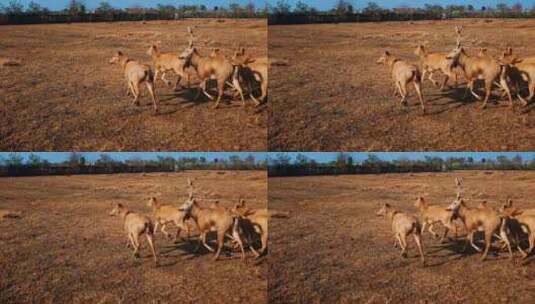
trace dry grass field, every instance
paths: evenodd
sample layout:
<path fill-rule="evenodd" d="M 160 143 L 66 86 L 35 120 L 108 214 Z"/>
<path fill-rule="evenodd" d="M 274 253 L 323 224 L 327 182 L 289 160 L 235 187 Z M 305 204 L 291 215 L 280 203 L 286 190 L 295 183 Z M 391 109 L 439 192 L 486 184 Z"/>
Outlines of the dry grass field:
<path fill-rule="evenodd" d="M 164 202 L 180 205 L 187 197 L 187 178 L 192 178 L 198 190 L 197 194 L 203 198 L 219 198 L 224 206 L 229 206 L 243 196 L 253 207 L 266 207 L 267 181 L 266 172 L 210 171 L 189 171 L 172 174 L 135 174 L 37 177 L 0 179 L 0 207 L 22 211 L 22 219 L 0 219 L 0 303 L 262 303 L 266 301 L 267 287 L 267 262 L 265 258 L 254 260 L 250 251 L 245 263 L 239 259 L 239 254 L 229 256 L 229 251 L 224 251 L 219 261 L 211 261 L 212 254 L 203 249 L 197 254 L 193 253 L 198 234 L 193 230 L 191 242 L 172 243 L 160 233 L 156 234 L 155 242 L 160 259 L 159 266 L 155 266 L 146 242 L 142 242 L 141 259 L 135 261 L 130 250 L 124 247 L 126 239 L 120 218 L 108 216 L 112 202 L 122 202 L 134 211 L 149 212 L 147 197 L 153 194 Z"/>
<path fill-rule="evenodd" d="M 187 45 L 187 26 L 194 26 L 201 54 L 209 55 L 212 48 L 219 48 L 227 55 L 231 55 L 239 44 L 247 48 L 252 55 L 267 56 L 267 25 L 266 20 L 192 19 L 177 21 L 130 22 L 7 26 L 2 26 L 0 33 L 0 60 L 19 59 L 21 66 L 0 66 L 0 150 L 5 151 L 103 151 L 149 151 L 169 150 L 192 151 L 255 151 L 266 150 L 267 128 L 267 112 L 264 106 L 254 108 L 254 102 L 250 100 L 244 109 L 238 99 L 231 101 L 233 91 L 229 89 L 219 109 L 212 109 L 213 103 L 206 98 L 194 100 L 198 81 L 193 76 L 191 89 L 176 91 L 159 81 L 157 87 L 161 103 L 160 114 L 154 115 L 149 96 L 142 88 L 141 107 L 130 106 L 131 97 L 126 95 L 126 84 L 121 67 L 107 63 L 116 50 L 121 50 L 132 58 L 147 63 L 151 60 L 146 52 L 152 43 L 159 44 L 162 51 L 181 52 Z"/>
<path fill-rule="evenodd" d="M 467 171 L 469 172 L 367 175 L 283 178 L 269 178 L 269 207 L 289 211 L 296 216 L 287 221 L 271 222 L 271 245 L 268 280 L 269 299 L 271 303 L 466 303 L 533 303 L 535 299 L 535 263 L 533 255 L 522 265 L 517 250 L 515 260 L 509 261 L 505 252 L 490 255 L 486 262 L 479 262 L 480 254 L 472 250 L 463 255 L 464 229 L 459 229 L 460 239 L 442 245 L 427 232 L 423 236 L 428 266 L 424 268 L 420 264 L 413 238 L 409 240 L 409 259 L 400 259 L 398 248 L 393 248 L 393 236 L 385 218 L 375 216 L 381 202 L 387 202 L 406 212 L 417 212 L 413 205 L 418 195 L 423 195 L 432 204 L 449 204 L 455 197 L 454 176 L 464 177 L 464 195 L 472 206 L 483 200 L 488 200 L 490 205 L 495 207 L 509 196 L 521 207 L 535 207 L 535 174 L 530 172 L 499 172 Z"/>
<path fill-rule="evenodd" d="M 495 55 L 509 43 L 519 55 L 534 55 L 535 20 L 495 20 L 468 19 L 462 20 L 407 22 L 357 23 L 289 26 L 269 26 L 269 57 L 289 61 L 289 66 L 275 66 L 271 68 L 269 134 L 269 146 L 271 150 L 286 151 L 425 151 L 500 151 L 531 150 L 535 149 L 535 115 L 532 105 L 522 109 L 518 100 L 513 112 L 506 101 L 491 102 L 486 110 L 477 109 L 482 103 L 471 99 L 463 100 L 465 81 L 461 77 L 459 87 L 441 92 L 428 81 L 424 83 L 423 92 L 427 102 L 428 115 L 422 115 L 412 84 L 409 91 L 409 107 L 399 106 L 399 97 L 393 97 L 393 87 L 388 68 L 375 63 L 383 51 L 388 50 L 403 60 L 415 63 L 419 61 L 414 52 L 418 43 L 423 43 L 430 52 L 449 52 L 455 47 L 455 25 L 464 25 L 464 42 L 469 54 L 475 55 L 478 47 L 487 47 L 490 55 Z M 438 75 L 434 78 L 440 81 L 443 77 Z M 490 101 L 498 101 L 496 95 Z"/>

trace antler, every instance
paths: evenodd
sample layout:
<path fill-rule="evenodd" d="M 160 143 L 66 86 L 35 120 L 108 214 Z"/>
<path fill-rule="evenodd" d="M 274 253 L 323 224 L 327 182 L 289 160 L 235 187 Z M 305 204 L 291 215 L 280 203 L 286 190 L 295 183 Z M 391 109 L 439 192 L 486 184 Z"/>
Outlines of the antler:
<path fill-rule="evenodd" d="M 188 33 L 190 37 L 188 40 L 189 42 L 189 46 L 190 48 L 193 47 L 193 41 L 195 37 L 194 38 L 194 34 L 192 29 L 189 25 L 187 28 Z"/>
<path fill-rule="evenodd" d="M 462 47 L 461 46 L 462 32 L 463 28 L 462 24 L 461 26 L 456 25 L 455 28 L 456 33 L 457 37 L 456 39 L 457 47 L 458 48 Z"/>

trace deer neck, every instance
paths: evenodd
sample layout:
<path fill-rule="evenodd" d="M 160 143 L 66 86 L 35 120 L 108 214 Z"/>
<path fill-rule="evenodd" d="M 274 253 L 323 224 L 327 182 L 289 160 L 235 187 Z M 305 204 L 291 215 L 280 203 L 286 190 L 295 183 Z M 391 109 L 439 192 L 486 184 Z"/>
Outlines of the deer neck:
<path fill-rule="evenodd" d="M 395 216 L 400 213 L 399 211 L 395 210 L 390 210 L 388 211 L 387 212 L 387 217 L 391 223 L 392 223 Z"/>
<path fill-rule="evenodd" d="M 195 50 L 192 54 L 191 57 L 191 65 L 196 69 L 197 69 L 200 63 L 204 58 Z"/>

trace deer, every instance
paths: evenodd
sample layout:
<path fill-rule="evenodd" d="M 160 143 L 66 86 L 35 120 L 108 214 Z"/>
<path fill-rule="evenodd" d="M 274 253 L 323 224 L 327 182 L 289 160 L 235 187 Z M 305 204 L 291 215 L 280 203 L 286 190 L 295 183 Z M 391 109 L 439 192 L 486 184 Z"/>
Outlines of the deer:
<path fill-rule="evenodd" d="M 407 255 L 406 251 L 407 249 L 407 244 L 406 237 L 412 234 L 418 249 L 421 261 L 425 267 L 425 259 L 421 237 L 422 227 L 417 217 L 412 215 L 410 215 L 394 209 L 389 203 L 383 203 L 381 207 L 375 215 L 385 217 L 390 221 L 392 231 L 398 242 L 401 248 L 401 257 L 406 259 Z"/>
<path fill-rule="evenodd" d="M 422 75 L 421 75 L 420 71 L 416 65 L 410 64 L 395 57 L 387 51 L 384 51 L 383 55 L 375 63 L 387 65 L 390 68 L 391 76 L 401 96 L 401 104 L 406 106 L 407 90 L 407 84 L 413 83 L 417 95 L 420 101 L 422 111 L 425 113 L 425 104 L 421 90 Z"/>
<path fill-rule="evenodd" d="M 129 58 L 129 57 L 120 51 L 117 51 L 114 56 L 110 59 L 109 63 L 114 64 L 118 63 L 123 67 L 124 75 L 126 79 L 128 87 L 127 90 L 127 95 L 132 94 L 134 98 L 132 104 L 139 106 L 139 99 L 140 91 L 139 86 L 144 83 L 152 98 L 153 102 L 154 111 L 158 113 L 158 98 L 156 95 L 154 82 L 155 78 L 154 73 L 149 65 L 139 63 L 139 62 Z"/>
<path fill-rule="evenodd" d="M 429 225 L 428 231 L 436 238 L 440 236 L 432 229 L 436 223 L 441 223 L 445 228 L 444 232 L 440 239 L 441 243 L 447 235 L 450 229 L 455 232 L 455 238 L 457 235 L 457 230 L 456 226 L 452 223 L 453 213 L 447 210 L 443 207 L 438 205 L 429 205 L 425 199 L 421 196 L 417 198 L 417 199 L 414 205 L 419 211 L 420 217 L 420 221 L 422 224 L 422 232 L 425 231 L 426 225 Z"/>
<path fill-rule="evenodd" d="M 527 106 L 531 101 L 535 94 L 535 57 L 520 58 L 514 55 L 513 54 L 513 50 L 511 47 L 507 47 L 505 51 L 501 55 L 498 60 L 509 67 L 508 71 L 508 75 L 511 79 L 517 89 L 517 97 L 523 102 L 523 106 Z M 520 95 L 519 88 L 520 84 L 523 80 L 528 83 L 529 96 L 525 99 Z"/>
<path fill-rule="evenodd" d="M 199 89 L 195 98 L 198 99 L 202 91 L 211 101 L 214 97 L 206 92 L 206 87 L 208 79 L 215 79 L 217 83 L 218 96 L 215 102 L 214 108 L 218 108 L 219 104 L 224 92 L 225 83 L 228 79 L 232 79 L 232 84 L 241 96 L 242 104 L 245 105 L 245 101 L 239 81 L 234 72 L 234 67 L 230 61 L 223 56 L 220 56 L 216 54 L 211 56 L 204 56 L 199 53 L 193 42 L 194 38 L 193 30 L 188 26 L 188 31 L 190 35 L 188 48 L 181 53 L 179 57 L 180 59 L 185 61 L 187 66 L 191 65 L 197 73 L 201 81 Z"/>
<path fill-rule="evenodd" d="M 151 197 L 149 200 L 147 205 L 152 209 L 152 216 L 155 223 L 154 231 L 156 232 L 158 228 L 158 225 L 161 225 L 161 232 L 169 239 L 170 235 L 165 229 L 167 224 L 173 223 L 178 227 L 175 237 L 175 241 L 177 240 L 180 234 L 181 230 L 186 230 L 188 236 L 189 238 L 189 228 L 185 222 L 185 213 L 179 210 L 179 208 L 171 205 L 161 204 L 155 197 Z"/>
<path fill-rule="evenodd" d="M 464 98 L 466 98 L 469 91 L 476 99 L 480 100 L 483 98 L 474 92 L 474 84 L 477 79 L 483 79 L 485 84 L 485 97 L 481 109 L 485 109 L 492 90 L 493 83 L 498 79 L 500 86 L 507 93 L 511 108 L 513 103 L 509 87 L 508 86 L 505 75 L 506 71 L 496 60 L 489 56 L 469 56 L 465 51 L 461 44 L 462 36 L 462 27 L 456 27 L 457 37 L 457 43 L 456 48 L 446 55 L 446 59 L 453 60 L 455 66 L 459 66 L 461 68 L 468 83 L 465 92 Z"/>
<path fill-rule="evenodd" d="M 250 97 L 253 99 L 257 106 L 264 102 L 267 95 L 268 85 L 268 57 L 256 57 L 254 58 L 249 55 L 245 55 L 245 48 L 241 48 L 233 54 L 231 60 L 232 64 L 236 66 L 240 74 L 247 82 L 249 86 Z M 261 95 L 258 100 L 257 100 L 252 92 L 251 84 L 254 80 L 260 83 Z"/>
<path fill-rule="evenodd" d="M 499 213 L 491 208 L 469 208 L 459 194 L 458 197 L 445 209 L 452 212 L 461 219 L 467 231 L 467 241 L 465 244 L 464 250 L 465 252 L 469 244 L 478 252 L 483 251 L 473 242 L 474 233 L 477 231 L 484 231 L 484 236 L 485 248 L 479 261 L 484 261 L 486 258 L 491 245 L 493 235 L 495 231 L 499 231 L 500 239 L 504 241 L 507 246 L 511 259 L 513 256 L 511 246 L 505 229 L 506 221 L 502 219 Z"/>
<path fill-rule="evenodd" d="M 500 211 L 511 221 L 510 225 L 510 229 L 514 237 L 517 241 L 517 249 L 521 252 L 523 259 L 527 258 L 532 251 L 535 245 L 535 209 L 519 209 L 513 206 L 513 201 L 509 198 L 505 204 L 500 207 Z M 521 232 L 527 234 L 529 246 L 526 252 L 520 246 L 519 240 Z"/>
<path fill-rule="evenodd" d="M 211 252 L 215 252 L 213 258 L 214 262 L 218 259 L 224 244 L 225 235 L 228 231 L 232 231 L 232 237 L 238 244 L 241 250 L 241 259 L 245 260 L 245 252 L 243 247 L 243 243 L 239 234 L 238 227 L 239 223 L 233 214 L 224 208 L 201 207 L 193 195 L 192 183 L 188 178 L 188 183 L 190 186 L 190 191 L 188 199 L 184 203 L 179 210 L 185 212 L 187 218 L 192 218 L 197 225 L 200 233 L 199 243 L 195 250 L 197 253 L 201 246 L 202 245 Z M 208 232 L 213 230 L 215 230 L 217 234 L 217 250 L 215 250 L 206 243 L 206 237 Z"/>
<path fill-rule="evenodd" d="M 254 247 L 250 245 L 251 250 L 257 258 L 261 257 L 265 252 L 267 248 L 268 238 L 268 222 L 270 218 L 289 218 L 289 213 L 287 212 L 264 208 L 258 209 L 252 209 L 247 206 L 245 200 L 240 199 L 238 204 L 234 205 L 231 211 L 239 216 L 241 227 L 245 226 L 249 233 L 253 230 L 260 235 L 261 243 L 261 249 L 257 252 Z M 248 243 L 251 243 L 250 238 Z"/>
<path fill-rule="evenodd" d="M 457 80 L 457 75 L 453 70 L 453 61 L 446 58 L 447 53 L 429 53 L 422 44 L 419 44 L 414 52 L 420 59 L 420 65 L 422 72 L 422 80 L 425 80 L 426 73 L 429 73 L 428 78 L 435 86 L 439 86 L 438 82 L 432 78 L 434 72 L 441 71 L 445 76 L 444 80 L 440 86 L 440 90 L 444 90 L 444 88 L 450 78 L 454 79 L 454 84 L 456 87 L 458 79 Z"/>
<path fill-rule="evenodd" d="M 154 77 L 156 81 L 158 78 L 158 74 L 161 73 L 161 80 L 169 86 L 171 85 L 171 81 L 165 79 L 166 72 L 173 71 L 178 77 L 174 89 L 176 91 L 180 84 L 181 79 L 185 78 L 187 82 L 187 87 L 191 86 L 190 85 L 190 79 L 189 74 L 185 70 L 185 62 L 179 58 L 178 54 L 172 53 L 165 53 L 161 52 L 157 46 L 152 44 L 146 53 L 151 57 L 154 66 L 155 72 Z"/>
<path fill-rule="evenodd" d="M 114 203 L 113 208 L 109 214 L 111 216 L 118 216 L 122 217 L 124 229 L 130 242 L 131 243 L 126 242 L 128 247 L 129 243 L 134 249 L 133 254 L 134 258 L 138 258 L 140 245 L 139 240 L 139 236 L 145 235 L 148 243 L 153 255 L 154 262 L 157 263 L 157 257 L 153 239 L 155 230 L 154 225 L 150 218 L 148 216 L 130 211 L 129 209 L 120 203 Z"/>

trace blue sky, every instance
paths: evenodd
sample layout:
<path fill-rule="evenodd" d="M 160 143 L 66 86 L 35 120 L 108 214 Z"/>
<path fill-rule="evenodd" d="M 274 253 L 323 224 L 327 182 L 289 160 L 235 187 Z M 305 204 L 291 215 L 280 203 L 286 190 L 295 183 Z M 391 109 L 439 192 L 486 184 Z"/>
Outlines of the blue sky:
<path fill-rule="evenodd" d="M 535 158 L 535 152 L 506 152 L 502 153 L 490 152 L 379 152 L 370 154 L 377 154 L 382 160 L 393 160 L 403 158 L 411 160 L 422 159 L 426 156 L 437 156 L 442 158 L 455 157 L 471 157 L 475 160 L 479 160 L 483 158 L 495 158 L 500 155 L 504 155 L 511 158 L 519 154 L 525 160 L 531 160 Z M 303 153 L 297 152 L 291 152 L 289 153 L 284 153 L 290 155 L 294 160 L 296 155 L 303 154 L 310 158 L 315 160 L 318 162 L 329 162 L 335 160 L 338 152 L 307 152 Z M 354 160 L 359 162 L 366 159 L 369 153 L 350 153 Z M 279 153 L 271 153 L 271 157 L 275 156 Z"/>
<path fill-rule="evenodd" d="M 223 6 L 227 7 L 231 3 L 238 3 L 242 5 L 249 3 L 249 0 L 212 0 L 210 1 L 206 0 L 190 1 L 192 0 L 181 1 L 159 0 L 154 1 L 148 0 L 109 0 L 108 3 L 117 8 L 122 8 L 135 6 L 148 7 L 154 7 L 158 4 L 171 4 L 175 6 L 182 5 L 199 5 L 203 4 L 212 9 L 215 6 Z M 52 10 L 60 10 L 66 7 L 69 1 L 70 0 L 35 0 L 33 1 Z M 90 10 L 96 8 L 102 0 L 82 0 Z M 256 7 L 265 7 L 266 1 L 264 0 L 252 0 Z M 22 4 L 26 5 L 32 1 L 30 0 L 19 0 Z M 0 4 L 4 5 L 8 4 L 10 0 L 0 0 Z"/>
<path fill-rule="evenodd" d="M 112 152 L 106 153 L 116 160 L 125 160 L 135 158 L 146 160 L 154 159 L 158 156 L 170 156 L 175 158 L 184 157 L 204 157 L 208 160 L 227 158 L 233 155 L 237 155 L 243 158 L 247 157 L 249 155 L 253 155 L 257 161 L 266 159 L 267 153 L 259 153 L 241 152 L 237 153 L 229 152 L 193 152 L 189 153 L 173 152 Z M 42 158 L 52 162 L 61 162 L 68 159 L 70 152 L 37 152 L 36 154 Z M 86 152 L 81 154 L 83 154 L 87 161 L 93 161 L 97 160 L 102 152 Z M 32 153 L 28 152 L 20 152 L 16 154 L 23 156 L 25 159 Z M 0 158 L 7 158 L 10 153 L 0 152 Z"/>

